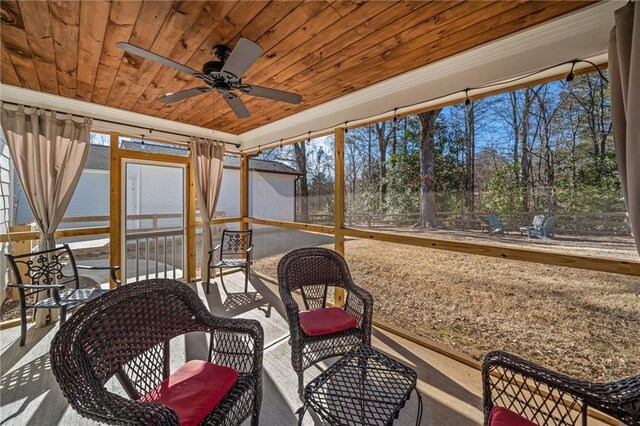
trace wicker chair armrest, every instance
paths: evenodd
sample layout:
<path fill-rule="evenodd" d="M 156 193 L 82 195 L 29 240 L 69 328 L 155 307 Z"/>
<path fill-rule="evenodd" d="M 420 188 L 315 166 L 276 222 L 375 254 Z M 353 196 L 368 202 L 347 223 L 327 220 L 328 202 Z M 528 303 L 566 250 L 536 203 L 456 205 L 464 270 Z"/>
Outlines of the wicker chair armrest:
<path fill-rule="evenodd" d="M 632 376 L 615 382 L 597 383 L 577 379 L 541 366 L 514 355 L 501 351 L 491 351 L 484 358 L 482 369 L 485 416 L 492 406 L 490 382 L 489 376 L 497 368 L 512 371 L 526 378 L 530 378 L 547 386 L 550 390 L 555 389 L 576 396 L 589 406 L 597 409 L 624 421 L 628 419 L 640 418 L 640 375 Z"/>
<path fill-rule="evenodd" d="M 120 270 L 120 266 L 93 266 L 81 265 L 77 265 L 77 269 L 90 270 L 110 270 L 110 277 L 112 281 L 116 284 L 116 288 L 120 286 L 121 280 L 117 276 L 116 271 Z"/>
<path fill-rule="evenodd" d="M 132 400 L 102 389 L 92 389 L 92 391 L 86 394 L 86 401 L 68 399 L 71 405 L 81 414 L 85 417 L 111 424 L 132 425 L 151 425 L 158 426 L 179 425 L 179 420 L 176 413 L 171 409 L 165 405 L 158 403 L 149 403 Z"/>
<path fill-rule="evenodd" d="M 366 311 L 373 309 L 373 296 L 368 291 L 361 287 L 353 283 L 352 282 L 350 286 L 345 287 L 349 292 L 349 296 L 345 304 L 345 308 L 355 308 L 360 314 L 364 315 Z M 353 296 L 361 303 L 358 303 L 359 307 L 351 306 L 350 300 Z"/>
<path fill-rule="evenodd" d="M 354 296 L 356 297 L 367 305 L 373 305 L 373 298 L 370 292 L 352 282 L 346 289 Z"/>
<path fill-rule="evenodd" d="M 209 361 L 228 366 L 235 369 L 242 374 L 248 374 L 254 377 L 258 380 L 262 374 L 262 364 L 264 345 L 264 332 L 262 327 L 259 322 L 255 320 L 232 318 L 223 318 L 215 317 L 215 326 L 211 327 L 210 331 L 212 335 L 209 358 Z M 214 338 L 215 333 L 222 333 L 226 336 L 219 338 Z"/>
<path fill-rule="evenodd" d="M 7 287 L 23 289 L 28 290 L 46 290 L 50 289 L 61 290 L 65 288 L 65 285 L 61 284 L 54 284 L 50 285 L 40 284 L 8 284 Z"/>
<path fill-rule="evenodd" d="M 373 297 L 368 291 L 352 282 L 345 288 L 349 291 L 345 306 L 345 311 L 358 319 L 361 327 L 370 334 L 373 312 Z M 358 301 L 354 302 L 354 297 Z"/>
<path fill-rule="evenodd" d="M 295 338 L 294 332 L 300 332 L 299 309 L 298 305 L 293 297 L 290 292 L 286 291 L 280 291 L 281 299 L 283 303 L 285 308 L 292 333 L 292 338 Z"/>

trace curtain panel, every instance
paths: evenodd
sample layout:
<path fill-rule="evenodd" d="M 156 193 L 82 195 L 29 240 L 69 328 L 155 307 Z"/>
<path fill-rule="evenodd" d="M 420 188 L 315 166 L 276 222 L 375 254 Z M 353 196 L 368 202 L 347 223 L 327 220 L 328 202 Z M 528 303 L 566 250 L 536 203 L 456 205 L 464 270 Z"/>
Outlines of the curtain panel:
<path fill-rule="evenodd" d="M 54 233 L 63 217 L 75 190 L 85 165 L 89 149 L 90 134 L 92 122 L 91 118 L 74 119 L 70 114 L 63 118 L 58 118 L 56 112 L 42 109 L 32 108 L 27 112 L 24 106 L 18 106 L 17 110 L 9 109 L 2 104 L 1 113 L 1 122 L 14 166 L 26 198 L 33 213 L 35 221 L 41 233 L 39 245 L 40 251 L 55 247 Z M 44 325 L 46 312 L 38 309 L 35 325 Z M 51 318 L 55 319 L 57 311 L 51 311 Z"/>
<path fill-rule="evenodd" d="M 629 218 L 637 249 L 640 254 L 640 166 L 640 99 L 640 7 L 630 1 L 627 5 L 615 11 L 615 27 L 610 31 L 609 48 L 609 66 L 613 130 L 619 174 Z"/>
<path fill-rule="evenodd" d="M 216 141 L 200 138 L 192 137 L 190 148 L 191 148 L 192 162 L 196 188 L 196 196 L 203 223 L 203 232 L 201 258 L 201 275 L 205 283 L 209 282 L 210 278 L 210 271 L 208 262 L 209 252 L 213 246 L 211 227 L 210 221 L 213 219 L 220 191 L 223 173 L 224 144 Z"/>

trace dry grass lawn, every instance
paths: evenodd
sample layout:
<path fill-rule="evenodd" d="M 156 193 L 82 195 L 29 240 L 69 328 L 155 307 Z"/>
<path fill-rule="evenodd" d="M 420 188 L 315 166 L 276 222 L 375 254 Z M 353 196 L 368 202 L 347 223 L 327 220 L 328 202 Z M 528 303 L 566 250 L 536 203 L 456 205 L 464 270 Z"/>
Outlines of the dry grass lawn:
<path fill-rule="evenodd" d="M 346 257 L 355 281 L 373 294 L 375 302 L 375 317 L 462 351 L 479 360 L 489 350 L 501 348 L 571 375 L 592 380 L 609 380 L 640 373 L 640 278 L 477 256 L 366 240 L 348 240 L 346 244 Z M 275 254 L 256 260 L 255 270 L 275 277 L 277 264 L 282 254 Z"/>

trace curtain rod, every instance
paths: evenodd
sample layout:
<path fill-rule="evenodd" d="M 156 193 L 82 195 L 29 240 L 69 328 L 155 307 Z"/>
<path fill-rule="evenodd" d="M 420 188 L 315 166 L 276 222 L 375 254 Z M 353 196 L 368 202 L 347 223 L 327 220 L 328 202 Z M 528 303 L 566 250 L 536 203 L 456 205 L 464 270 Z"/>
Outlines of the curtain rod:
<path fill-rule="evenodd" d="M 103 119 L 94 119 L 94 121 L 137 128 L 143 130 L 147 130 L 151 133 L 155 130 L 162 133 L 172 135 L 185 137 L 189 138 L 193 136 L 191 135 L 162 130 L 150 128 L 132 124 L 127 124 L 109 120 Z M 44 108 L 40 108 L 54 112 L 58 114 L 70 115 L 77 118 L 83 118 L 83 117 L 72 113 Z M 224 141 L 217 141 L 223 143 L 227 145 L 232 145 L 239 149 L 241 145 L 237 143 L 228 142 Z M 16 106 L 20 106 L 21 104 L 16 103 L 7 101 L 2 101 L 3 104 L 13 105 Z M 28 105 L 22 105 L 30 108 L 39 108 Z"/>

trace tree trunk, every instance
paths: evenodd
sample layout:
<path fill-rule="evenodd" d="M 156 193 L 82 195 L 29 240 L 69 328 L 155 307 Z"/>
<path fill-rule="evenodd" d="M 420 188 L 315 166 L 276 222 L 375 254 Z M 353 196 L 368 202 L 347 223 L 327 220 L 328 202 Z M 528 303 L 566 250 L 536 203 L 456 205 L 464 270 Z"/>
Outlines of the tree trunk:
<path fill-rule="evenodd" d="M 300 142 L 293 145 L 295 154 L 295 159 L 298 170 L 301 174 L 299 181 L 299 189 L 298 198 L 300 215 L 298 220 L 302 222 L 309 222 L 309 196 L 307 176 L 306 142 Z"/>
<path fill-rule="evenodd" d="M 520 145 L 520 126 L 518 118 L 518 102 L 517 91 L 513 91 L 509 93 L 511 102 L 511 125 L 514 137 L 513 142 L 513 180 L 514 188 L 521 188 L 520 170 L 520 157 L 519 153 Z M 516 191 L 510 191 L 510 206 L 512 210 L 516 210 L 516 200 L 514 197 Z"/>
<path fill-rule="evenodd" d="M 521 168 L 520 174 L 521 190 L 521 205 L 522 211 L 527 212 L 529 209 L 529 188 L 531 184 L 529 180 L 530 176 L 531 159 L 529 149 L 529 119 L 532 102 L 531 89 L 524 89 L 524 99 L 520 129 L 521 155 L 522 155 L 520 164 Z"/>
<path fill-rule="evenodd" d="M 375 128 L 378 141 L 378 145 L 380 158 L 379 163 L 379 208 L 384 210 L 384 204 L 385 204 L 387 188 L 386 175 L 386 156 L 389 139 L 386 134 L 386 122 L 381 123 L 376 123 Z"/>
<path fill-rule="evenodd" d="M 421 125 L 420 139 L 421 145 L 420 168 L 421 178 L 420 217 L 417 226 L 422 227 L 436 227 L 436 204 L 435 181 L 435 126 L 436 120 L 441 110 L 438 109 L 418 114 Z"/>
<path fill-rule="evenodd" d="M 473 213 L 475 210 L 475 122 L 474 107 L 475 103 L 471 102 L 470 106 L 465 106 L 465 120 L 466 128 L 465 132 L 466 148 L 466 160 L 465 175 L 464 179 L 465 181 L 466 203 L 468 211 Z"/>

